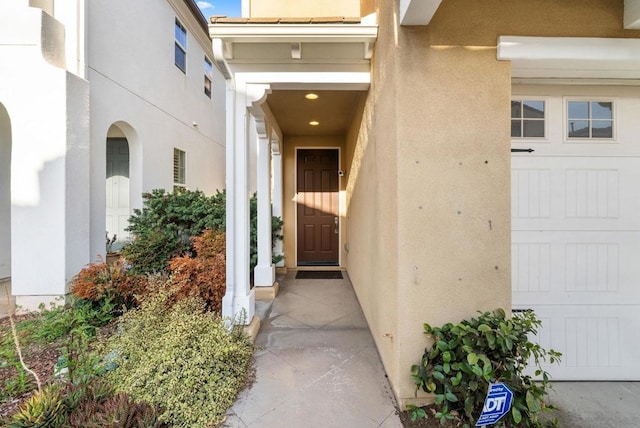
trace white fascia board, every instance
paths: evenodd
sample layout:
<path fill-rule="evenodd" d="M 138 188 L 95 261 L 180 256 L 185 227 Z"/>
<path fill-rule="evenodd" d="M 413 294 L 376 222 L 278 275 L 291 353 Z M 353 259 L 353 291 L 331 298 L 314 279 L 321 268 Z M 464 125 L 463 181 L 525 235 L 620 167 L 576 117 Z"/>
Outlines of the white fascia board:
<path fill-rule="evenodd" d="M 497 59 L 512 61 L 512 76 L 516 78 L 598 78 L 631 79 L 640 77 L 640 39 L 537 37 L 501 36 L 498 41 L 497 54 Z"/>
<path fill-rule="evenodd" d="M 377 25 L 351 24 L 218 24 L 209 26 L 209 33 L 211 38 L 219 38 L 226 42 L 267 43 L 305 43 L 314 42 L 318 43 L 337 42 L 375 42 L 377 35 Z"/>
<path fill-rule="evenodd" d="M 443 0 L 400 0 L 400 21 L 401 25 L 420 25 L 425 26 L 429 24 L 435 13 Z"/>
<path fill-rule="evenodd" d="M 371 81 L 369 71 L 335 72 L 337 71 L 292 71 L 286 68 L 278 71 L 236 71 L 234 76 L 237 82 L 241 84 L 247 84 L 269 82 L 272 89 L 312 89 L 337 90 L 341 89 L 356 90 L 364 90 L 368 89 Z"/>
<path fill-rule="evenodd" d="M 640 0 L 624 0 L 624 29 L 640 29 Z"/>

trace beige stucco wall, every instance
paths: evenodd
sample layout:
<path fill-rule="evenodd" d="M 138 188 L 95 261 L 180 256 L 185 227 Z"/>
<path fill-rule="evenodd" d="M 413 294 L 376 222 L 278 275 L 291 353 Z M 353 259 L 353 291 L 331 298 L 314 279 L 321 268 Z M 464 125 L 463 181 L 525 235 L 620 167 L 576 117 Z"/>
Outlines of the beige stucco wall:
<path fill-rule="evenodd" d="M 340 156 L 339 161 L 339 169 L 345 169 L 345 136 L 288 136 L 284 135 L 283 142 L 283 217 L 284 222 L 283 231 L 283 245 L 285 256 L 285 267 L 292 269 L 297 268 L 296 254 L 296 200 L 295 196 L 296 170 L 296 148 L 331 148 L 339 149 Z M 340 221 L 341 231 L 340 254 L 341 267 L 345 267 L 345 250 L 344 246 L 346 237 L 345 231 L 344 200 L 346 181 L 341 177 L 340 184 Z"/>
<path fill-rule="evenodd" d="M 478 311 L 511 306 L 510 269 L 510 165 L 509 102 L 511 90 L 510 63 L 496 61 L 496 42 L 499 35 L 599 37 L 640 37 L 640 32 L 622 30 L 623 0 L 567 0 L 559 3 L 542 0 L 444 0 L 428 27 L 398 27 L 397 2 L 377 1 L 379 35 L 372 64 L 372 83 L 357 141 L 347 143 L 347 157 L 354 157 L 348 184 L 348 270 L 397 397 L 403 405 L 415 396 L 409 366 L 418 362 L 427 343 L 421 323 L 440 324 L 472 316 Z"/>
<path fill-rule="evenodd" d="M 360 16 L 360 0 L 341 0 L 337 1 L 333 0 L 296 1 L 286 0 L 250 0 L 250 16 L 255 17 L 328 17 L 337 16 L 356 17 Z"/>
<path fill-rule="evenodd" d="M 360 8 L 361 16 L 366 16 L 376 11 L 376 0 L 360 0 Z"/>

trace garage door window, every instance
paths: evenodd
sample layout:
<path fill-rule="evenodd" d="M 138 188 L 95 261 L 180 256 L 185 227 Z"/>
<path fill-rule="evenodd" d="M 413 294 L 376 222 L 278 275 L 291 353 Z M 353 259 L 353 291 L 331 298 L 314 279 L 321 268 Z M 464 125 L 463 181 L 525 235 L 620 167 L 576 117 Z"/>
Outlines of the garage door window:
<path fill-rule="evenodd" d="M 569 139 L 613 139 L 613 126 L 614 122 L 613 113 L 613 101 L 577 101 L 568 101 L 567 108 L 567 135 Z"/>
<path fill-rule="evenodd" d="M 545 101 L 539 100 L 511 100 L 511 138 L 545 138 Z"/>

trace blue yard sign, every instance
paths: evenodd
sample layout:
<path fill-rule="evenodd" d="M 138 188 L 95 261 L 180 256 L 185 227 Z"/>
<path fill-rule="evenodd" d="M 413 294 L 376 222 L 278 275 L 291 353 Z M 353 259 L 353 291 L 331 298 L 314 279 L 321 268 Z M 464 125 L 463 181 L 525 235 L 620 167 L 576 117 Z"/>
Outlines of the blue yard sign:
<path fill-rule="evenodd" d="M 511 408 L 513 393 L 502 383 L 497 383 L 493 384 L 490 384 L 487 396 L 484 405 L 483 410 L 476 424 L 476 427 L 480 427 L 494 424 L 506 414 L 508 413 Z"/>

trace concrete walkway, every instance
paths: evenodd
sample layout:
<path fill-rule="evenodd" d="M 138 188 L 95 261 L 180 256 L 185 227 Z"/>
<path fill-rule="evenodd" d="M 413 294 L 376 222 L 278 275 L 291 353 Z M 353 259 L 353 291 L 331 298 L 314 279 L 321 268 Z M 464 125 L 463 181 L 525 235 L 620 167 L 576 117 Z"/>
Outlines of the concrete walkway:
<path fill-rule="evenodd" d="M 340 280 L 295 280 L 291 271 L 286 277 L 280 279 L 280 292 L 273 303 L 260 302 L 257 310 L 261 312 L 262 325 L 256 341 L 255 364 L 256 369 L 255 382 L 241 393 L 229 413 L 224 427 L 241 427 L 279 428 L 286 427 L 325 428 L 339 427 L 378 428 L 403 427 L 396 413 L 395 401 L 374 343 L 350 282 L 347 278 Z"/>
<path fill-rule="evenodd" d="M 553 415 L 558 418 L 560 428 L 631 428 L 640 426 L 640 382 L 554 382 L 550 397 L 550 402 L 560 410 Z"/>

